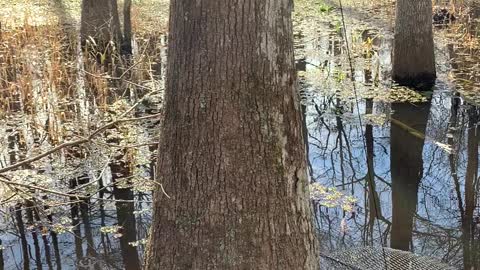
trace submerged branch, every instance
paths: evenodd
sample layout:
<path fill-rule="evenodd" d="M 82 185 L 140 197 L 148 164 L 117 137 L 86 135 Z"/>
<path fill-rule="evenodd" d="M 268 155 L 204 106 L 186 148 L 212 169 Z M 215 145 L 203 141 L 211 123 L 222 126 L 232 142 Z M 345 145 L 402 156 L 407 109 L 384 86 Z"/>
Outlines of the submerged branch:
<path fill-rule="evenodd" d="M 102 132 L 115 126 L 122 123 L 143 120 L 159 117 L 161 116 L 161 112 L 157 114 L 151 115 L 135 118 L 130 118 L 118 119 L 107 124 L 97 129 L 87 137 L 77 140 L 63 143 L 45 152 L 35 156 L 0 169 L 0 173 L 3 173 L 31 163 L 41 159 L 54 153 L 65 148 L 82 144 L 89 142 L 97 135 Z"/>

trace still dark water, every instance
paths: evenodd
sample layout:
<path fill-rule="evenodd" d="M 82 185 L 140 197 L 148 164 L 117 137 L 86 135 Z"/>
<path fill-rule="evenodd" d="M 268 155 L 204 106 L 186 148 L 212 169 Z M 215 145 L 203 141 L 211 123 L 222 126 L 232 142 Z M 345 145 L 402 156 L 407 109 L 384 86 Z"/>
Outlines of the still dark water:
<path fill-rule="evenodd" d="M 299 71 L 309 139 L 309 153 L 312 181 L 320 184 L 324 191 L 322 199 L 314 200 L 316 222 L 321 241 L 322 253 L 363 246 L 384 246 L 432 257 L 460 268 L 480 270 L 480 222 L 478 162 L 480 111 L 476 101 L 480 98 L 478 91 L 478 77 L 472 76 L 472 64 L 477 61 L 456 45 L 440 40 L 437 45 L 438 79 L 434 88 L 419 94 L 407 89 L 393 89 L 389 77 L 391 46 L 391 33 L 362 27 L 347 30 L 352 47 L 352 58 L 348 58 L 342 32 L 335 23 L 320 22 L 318 28 L 296 30 L 297 67 Z M 101 198 L 77 202 L 72 206 L 59 207 L 54 214 L 58 233 L 43 229 L 41 220 L 52 218 L 24 205 L 18 208 L 10 207 L 2 209 L 0 235 L 4 269 L 140 269 L 143 258 L 144 243 L 151 220 L 151 197 L 149 193 L 118 188 L 105 188 Z M 130 173 L 120 163 L 109 168 L 104 179 L 111 182 L 118 175 L 126 176 Z M 153 172 L 150 168 L 144 168 L 144 174 L 151 178 Z M 353 83 L 349 63 L 350 59 L 353 63 Z M 81 176 L 73 186 L 83 185 Z M 437 29 L 437 36 L 441 36 L 445 29 Z M 113 202 L 115 198 L 126 202 Z"/>
<path fill-rule="evenodd" d="M 470 54 L 456 45 L 441 39 L 449 29 L 437 29 L 436 51 L 438 79 L 433 89 L 423 89 L 421 93 L 397 87 L 389 81 L 391 64 L 391 33 L 362 26 L 347 33 L 353 48 L 350 59 L 344 43 L 343 32 L 339 32 L 335 24 L 330 23 L 329 31 L 323 31 L 313 40 L 302 32 L 297 33 L 299 38 L 310 41 L 305 43 L 298 42 L 297 50 L 304 54 L 297 65 L 303 72 L 304 100 L 309 138 L 309 154 L 313 181 L 331 189 L 331 197 L 316 202 L 315 217 L 324 253 L 356 247 L 369 246 L 383 246 L 429 256 L 463 269 L 480 269 L 480 223 L 478 161 L 480 111 L 478 105 L 478 72 L 469 63 L 478 63 L 478 58 L 471 58 Z M 348 68 L 351 60 L 354 67 L 353 73 Z M 349 205 L 342 207 L 346 199 Z M 335 204 L 331 198 L 341 202 Z"/>

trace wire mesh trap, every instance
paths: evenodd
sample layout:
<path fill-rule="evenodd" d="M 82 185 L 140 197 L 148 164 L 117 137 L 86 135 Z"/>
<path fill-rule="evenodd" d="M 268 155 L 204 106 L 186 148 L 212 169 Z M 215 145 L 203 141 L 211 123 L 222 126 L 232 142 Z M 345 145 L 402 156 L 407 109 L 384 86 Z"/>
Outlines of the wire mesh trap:
<path fill-rule="evenodd" d="M 458 270 L 459 269 L 431 258 L 417 255 L 410 252 L 386 248 L 364 247 L 348 249 L 328 254 L 321 254 L 321 264 L 322 269 L 357 270 L 380 270 L 382 269 L 389 270 Z"/>

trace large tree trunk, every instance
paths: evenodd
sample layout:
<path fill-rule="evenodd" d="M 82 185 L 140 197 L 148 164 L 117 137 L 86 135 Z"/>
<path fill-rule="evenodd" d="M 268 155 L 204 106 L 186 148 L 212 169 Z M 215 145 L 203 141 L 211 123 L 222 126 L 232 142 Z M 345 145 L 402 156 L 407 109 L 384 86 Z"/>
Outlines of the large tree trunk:
<path fill-rule="evenodd" d="M 307 190 L 307 164 L 302 132 L 302 119 L 294 65 L 291 14 L 291 0 L 269 0 L 265 1 L 247 0 L 202 0 L 192 1 L 172 0 L 170 8 L 170 29 L 165 116 L 158 156 L 158 183 L 163 185 L 168 197 L 159 188 L 155 193 L 154 216 L 146 265 L 147 269 L 317 269 L 316 242 Z"/>
<path fill-rule="evenodd" d="M 396 7 L 396 16 L 394 42 L 393 69 L 392 74 L 394 80 L 403 85 L 417 86 L 421 84 L 431 85 L 434 81 L 436 77 L 433 35 L 432 24 L 432 4 L 431 0 L 397 0 Z"/>

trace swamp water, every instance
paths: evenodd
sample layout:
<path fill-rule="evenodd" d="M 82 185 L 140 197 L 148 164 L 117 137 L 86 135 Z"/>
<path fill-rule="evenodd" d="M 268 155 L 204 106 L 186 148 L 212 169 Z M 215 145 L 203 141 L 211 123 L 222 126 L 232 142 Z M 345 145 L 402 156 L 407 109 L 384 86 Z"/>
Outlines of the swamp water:
<path fill-rule="evenodd" d="M 346 31 L 335 10 L 320 19 L 296 21 L 295 35 L 297 63 L 308 132 L 309 156 L 311 170 L 313 205 L 323 254 L 363 246 L 390 247 L 434 258 L 460 268 L 480 269 L 480 222 L 478 161 L 480 105 L 478 61 L 470 52 L 444 38 L 449 29 L 436 29 L 438 79 L 434 88 L 420 93 L 392 85 L 389 79 L 391 64 L 391 31 L 377 26 L 389 24 L 378 20 L 365 23 L 353 16 L 346 21 Z M 31 203 L 13 204 L 3 196 L 0 220 L 1 260 L 5 269 L 139 269 L 143 258 L 145 240 L 151 220 L 151 194 L 148 188 L 141 189 L 143 179 L 152 179 L 155 147 L 141 146 L 134 152 L 103 151 L 100 144 L 72 152 L 72 156 L 84 151 L 103 160 L 91 159 L 81 164 L 70 164 L 75 170 L 56 173 L 57 180 L 72 189 L 81 189 L 83 195 L 89 194 L 89 186 L 103 191 L 87 200 L 73 196 L 62 199 L 63 205 L 52 198 L 57 204 L 40 210 Z M 6 139 L 2 144 L 0 169 L 23 159 L 38 136 L 30 124 L 46 120 L 22 121 L 24 114 L 3 117 L 1 130 Z M 111 131 L 101 143 L 117 143 L 115 134 L 127 134 L 133 138 L 128 143 L 138 145 L 156 137 L 146 131 L 155 123 L 144 124 Z M 48 174 L 63 165 L 51 160 L 34 165 Z M 111 184 L 125 178 L 134 178 L 140 183 L 134 190 Z M 81 108 L 77 105 L 90 121 L 98 120 L 94 115 L 95 109 Z M 22 168 L 17 180 L 34 178 L 29 172 L 30 168 Z M 49 106 L 40 104 L 44 113 L 34 117 L 49 118 Z M 125 129 L 138 128 L 139 132 L 130 135 Z M 346 50 L 345 33 L 349 41 L 350 53 Z M 147 105 L 142 112 L 151 110 Z M 59 102 L 51 99 L 47 104 Z M 38 179 L 37 184 L 48 180 Z"/>

